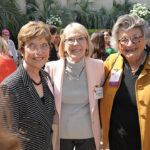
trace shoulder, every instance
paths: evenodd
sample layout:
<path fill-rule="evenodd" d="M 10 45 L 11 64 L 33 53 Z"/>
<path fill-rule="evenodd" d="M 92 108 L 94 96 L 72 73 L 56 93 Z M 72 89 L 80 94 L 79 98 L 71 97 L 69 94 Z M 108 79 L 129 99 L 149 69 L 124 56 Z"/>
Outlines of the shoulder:
<path fill-rule="evenodd" d="M 112 66 L 115 62 L 115 66 L 117 66 L 121 67 L 123 65 L 121 65 L 123 62 L 123 58 L 120 53 L 114 53 L 116 54 L 112 54 L 108 56 L 104 63 L 105 69 L 105 71 L 109 70 Z"/>
<path fill-rule="evenodd" d="M 18 74 L 19 72 L 17 70 L 11 74 L 7 77 L 5 78 L 1 84 L 1 85 L 4 84 L 8 84 L 6 85 L 12 84 L 16 82 L 17 82 L 18 78 L 19 80 L 20 74 Z"/>
<path fill-rule="evenodd" d="M 61 65 L 66 61 L 64 59 L 60 59 L 56 61 L 51 61 L 46 63 L 45 66 L 46 71 L 48 69 L 55 68 L 59 68 L 57 67 Z"/>
<path fill-rule="evenodd" d="M 99 67 L 103 67 L 104 65 L 103 61 L 99 59 L 90 58 L 86 58 L 86 63 L 92 65 L 94 67 L 98 66 Z"/>
<path fill-rule="evenodd" d="M 8 39 L 8 43 L 13 44 L 15 43 L 10 39 Z"/>
<path fill-rule="evenodd" d="M 110 54 L 107 58 L 104 63 L 105 64 L 109 62 L 109 63 L 113 63 L 114 61 L 117 57 L 119 53 L 113 53 L 115 54 Z"/>
<path fill-rule="evenodd" d="M 41 69 L 41 72 L 44 77 L 49 77 L 48 71 L 47 73 L 45 70 Z"/>
<path fill-rule="evenodd" d="M 1 84 L 1 86 L 7 85 L 5 86 L 9 87 L 12 87 L 13 88 L 18 85 L 19 85 L 20 82 L 22 77 L 21 76 L 21 75 L 18 69 L 15 71 L 7 77 L 5 78 Z"/>
<path fill-rule="evenodd" d="M 91 58 L 86 58 L 86 61 L 87 71 L 92 71 L 94 73 L 104 72 L 104 64 L 102 60 Z"/>
<path fill-rule="evenodd" d="M 64 62 L 64 59 L 60 59 L 56 61 L 51 61 L 46 63 L 46 67 L 47 66 L 53 65 L 51 66 L 55 65 L 53 66 L 57 65 L 62 64 L 60 63 Z"/>
<path fill-rule="evenodd" d="M 0 85 L 1 93 L 2 91 L 3 95 L 5 95 L 9 97 L 11 97 L 11 99 L 15 99 L 13 97 L 17 94 L 14 94 L 18 91 L 20 91 L 20 85 L 22 85 L 22 80 L 18 74 L 18 72 L 16 71 L 4 79 Z"/>
<path fill-rule="evenodd" d="M 103 61 L 99 59 L 91 58 L 87 58 L 87 60 L 89 63 L 98 64 L 103 64 Z"/>

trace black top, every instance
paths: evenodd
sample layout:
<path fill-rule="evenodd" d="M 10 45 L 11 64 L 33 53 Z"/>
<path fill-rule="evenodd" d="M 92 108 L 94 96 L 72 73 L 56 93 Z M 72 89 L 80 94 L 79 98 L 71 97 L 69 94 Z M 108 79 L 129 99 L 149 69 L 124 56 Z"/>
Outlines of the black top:
<path fill-rule="evenodd" d="M 144 64 L 140 66 L 139 70 L 133 75 L 131 71 L 130 67 L 126 59 L 124 58 L 123 72 L 122 81 L 118 90 L 115 96 L 113 105 L 112 110 L 110 122 L 109 138 L 110 150 L 141 150 L 141 139 L 139 123 L 138 112 L 136 99 L 135 86 L 136 81 L 139 75 L 144 67 Z"/>

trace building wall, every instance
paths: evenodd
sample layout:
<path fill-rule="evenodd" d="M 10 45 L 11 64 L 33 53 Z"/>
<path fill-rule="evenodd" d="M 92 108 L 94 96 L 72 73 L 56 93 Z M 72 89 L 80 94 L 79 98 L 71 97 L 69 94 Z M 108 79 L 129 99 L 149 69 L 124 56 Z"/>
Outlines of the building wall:
<path fill-rule="evenodd" d="M 150 0 L 129 0 L 130 2 L 137 3 L 146 4 L 149 9 L 150 7 Z"/>
<path fill-rule="evenodd" d="M 16 0 L 16 4 L 18 5 L 18 9 L 19 7 L 21 11 L 25 14 L 26 12 L 26 1 L 24 0 Z"/>
<path fill-rule="evenodd" d="M 113 5 L 113 0 L 89 0 L 90 2 L 94 2 L 94 4 L 93 9 L 98 10 L 102 7 L 106 8 L 107 9 L 111 9 Z M 138 2 L 142 4 L 144 4 L 144 3 L 148 5 L 146 6 L 150 8 L 150 0 L 128 0 L 133 3 L 138 3 Z M 79 1 L 77 0 L 58 0 L 63 4 L 61 5 L 67 6 L 73 1 Z M 114 0 L 119 3 L 123 3 L 126 1 L 124 0 Z"/>
<path fill-rule="evenodd" d="M 107 9 L 111 9 L 113 5 L 113 0 L 90 0 L 88 1 L 95 3 L 92 5 L 92 9 L 94 10 L 98 10 L 102 7 L 106 8 Z M 20 8 L 24 13 L 26 12 L 26 8 L 25 7 L 26 3 L 25 0 L 16 0 L 17 3 Z M 58 0 L 62 6 L 64 6 L 69 7 L 70 5 L 68 4 L 70 4 L 74 1 L 74 2 L 79 0 L 59 0 Z M 138 2 L 142 4 L 144 4 L 144 3 L 148 5 L 146 6 L 150 8 L 150 0 L 128 0 L 133 3 L 138 3 Z M 40 8 L 43 9 L 43 5 L 42 4 L 44 0 L 36 0 L 36 1 L 39 5 Z M 124 3 L 125 0 L 114 0 L 119 3 Z"/>

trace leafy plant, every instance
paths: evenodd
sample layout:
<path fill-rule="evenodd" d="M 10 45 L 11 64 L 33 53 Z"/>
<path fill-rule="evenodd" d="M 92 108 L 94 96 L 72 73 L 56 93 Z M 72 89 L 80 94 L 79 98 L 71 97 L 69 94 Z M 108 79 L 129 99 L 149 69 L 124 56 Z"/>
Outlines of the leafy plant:
<path fill-rule="evenodd" d="M 19 10 L 16 4 L 15 0 L 0 0 L 0 31 L 5 28 L 9 29 L 11 33 L 11 37 L 14 41 L 16 45 L 17 43 L 17 39 L 16 41 L 18 32 L 19 31 L 21 26 L 26 23 L 27 20 L 25 15 L 23 14 L 22 14 L 21 10 Z"/>
<path fill-rule="evenodd" d="M 28 20 L 41 20 L 45 22 L 46 22 L 46 19 L 51 15 L 53 10 L 56 8 L 53 8 L 58 6 L 56 4 L 55 6 L 55 1 L 57 0 L 53 1 L 55 0 L 43 0 L 43 2 L 41 6 L 39 6 L 39 4 L 34 0 L 26 0 L 26 2 L 27 6 L 26 4 L 27 13 L 26 13 Z"/>
<path fill-rule="evenodd" d="M 144 19 L 147 19 L 150 14 L 150 12 L 146 6 L 146 4 L 143 4 L 143 5 L 139 3 L 133 5 L 133 9 L 131 10 L 130 11 L 131 14 L 136 14 L 140 17 Z"/>
<path fill-rule="evenodd" d="M 58 27 L 60 27 L 61 23 L 62 25 L 62 21 L 60 17 L 61 16 L 55 15 L 50 15 L 50 19 L 49 17 L 46 21 L 47 25 L 48 24 L 54 25 Z"/>

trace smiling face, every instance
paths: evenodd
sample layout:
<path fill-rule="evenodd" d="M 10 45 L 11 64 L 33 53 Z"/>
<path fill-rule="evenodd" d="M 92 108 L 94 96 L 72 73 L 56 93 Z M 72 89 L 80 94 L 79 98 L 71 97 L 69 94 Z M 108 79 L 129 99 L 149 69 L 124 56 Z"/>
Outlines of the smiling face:
<path fill-rule="evenodd" d="M 109 32 L 105 31 L 104 34 L 105 43 L 109 43 L 110 37 Z"/>
<path fill-rule="evenodd" d="M 129 61 L 138 60 L 144 51 L 145 45 L 144 36 L 142 34 L 141 30 L 138 28 L 135 28 L 131 29 L 127 31 L 120 30 L 119 33 L 118 37 L 119 41 L 118 40 L 119 49 L 120 53 Z M 126 42 L 127 41 L 129 42 Z"/>
<path fill-rule="evenodd" d="M 40 70 L 45 64 L 48 60 L 50 49 L 48 42 L 45 38 L 44 36 L 39 36 L 39 37 L 29 40 L 26 42 L 25 43 L 23 55 L 24 59 L 24 67 L 25 69 L 29 69 L 30 67 L 30 70 L 35 69 Z"/>
<path fill-rule="evenodd" d="M 5 33 L 1 35 L 3 36 L 1 37 L 3 37 L 7 42 L 10 36 L 10 34 L 9 33 Z"/>
<path fill-rule="evenodd" d="M 64 46 L 64 50 L 67 54 L 67 58 L 68 56 L 70 60 L 74 62 L 79 62 L 85 55 L 86 49 L 88 49 L 88 44 L 85 36 L 80 33 L 74 29 L 72 29 L 69 34 L 68 33 L 65 37 Z"/>

